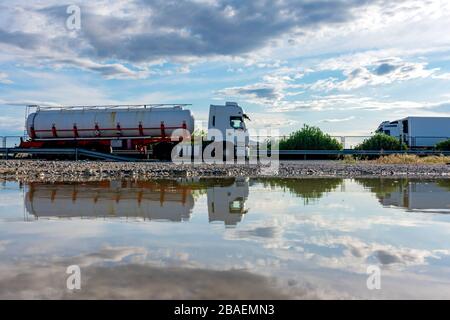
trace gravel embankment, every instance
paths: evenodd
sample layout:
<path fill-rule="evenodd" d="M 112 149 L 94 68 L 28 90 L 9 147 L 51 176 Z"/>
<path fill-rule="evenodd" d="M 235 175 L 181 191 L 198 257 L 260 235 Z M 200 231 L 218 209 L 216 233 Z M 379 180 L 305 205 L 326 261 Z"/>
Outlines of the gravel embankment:
<path fill-rule="evenodd" d="M 184 165 L 169 163 L 134 163 L 82 161 L 59 161 L 1 160 L 0 165 L 0 178 L 8 180 L 33 181 L 77 181 L 123 179 L 134 179 L 143 180 L 157 178 L 202 177 L 235 177 L 239 176 L 258 177 L 264 176 L 269 177 L 406 177 L 439 178 L 450 178 L 450 165 L 396 165 L 376 164 L 368 162 L 362 162 L 355 164 L 348 164 L 337 161 L 281 161 L 277 171 L 262 165 L 210 165 L 206 164 L 196 165 Z"/>

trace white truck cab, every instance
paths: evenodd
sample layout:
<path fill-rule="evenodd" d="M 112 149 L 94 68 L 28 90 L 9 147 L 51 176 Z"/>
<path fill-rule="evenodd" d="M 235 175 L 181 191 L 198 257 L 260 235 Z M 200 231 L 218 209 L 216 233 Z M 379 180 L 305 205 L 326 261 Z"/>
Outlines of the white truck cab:
<path fill-rule="evenodd" d="M 376 131 L 378 133 L 383 133 L 387 135 L 400 138 L 400 137 L 402 133 L 400 120 L 395 120 L 397 121 L 385 121 L 381 123 L 378 127 Z"/>
<path fill-rule="evenodd" d="M 207 139 L 210 141 L 224 141 L 233 144 L 236 156 L 248 157 L 249 153 L 248 140 L 249 142 L 248 131 L 244 120 L 250 120 L 241 107 L 235 102 L 226 102 L 225 105 L 210 105 Z"/>
<path fill-rule="evenodd" d="M 208 130 L 208 140 L 213 140 L 213 137 L 216 137 L 217 132 L 220 132 L 225 140 L 227 135 L 232 135 L 234 131 L 241 132 L 248 132 L 244 121 L 248 118 L 244 113 L 242 108 L 235 102 L 226 102 L 225 105 L 210 105 L 209 115 Z"/>

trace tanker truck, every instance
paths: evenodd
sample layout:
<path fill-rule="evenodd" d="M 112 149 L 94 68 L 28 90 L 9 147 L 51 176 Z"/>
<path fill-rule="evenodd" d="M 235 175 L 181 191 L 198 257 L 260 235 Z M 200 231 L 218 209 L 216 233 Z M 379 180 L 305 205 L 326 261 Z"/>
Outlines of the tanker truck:
<path fill-rule="evenodd" d="M 21 141 L 20 148 L 81 148 L 100 152 L 131 155 L 148 158 L 165 159 L 170 159 L 172 150 L 184 137 L 178 135 L 174 140 L 174 133 L 183 132 L 190 134 L 194 132 L 194 117 L 190 110 L 185 108 L 190 104 L 165 104 L 153 105 L 75 106 L 63 107 L 44 107 L 35 105 L 27 107 L 26 126 L 26 131 L 29 138 Z M 225 105 L 210 105 L 208 125 L 208 134 L 206 140 L 202 142 L 204 147 L 210 142 L 229 144 L 230 140 L 228 136 L 247 134 L 245 120 L 250 118 L 244 114 L 243 109 L 235 102 L 226 102 Z M 234 154 L 241 154 L 247 152 L 247 145 L 233 148 Z"/>

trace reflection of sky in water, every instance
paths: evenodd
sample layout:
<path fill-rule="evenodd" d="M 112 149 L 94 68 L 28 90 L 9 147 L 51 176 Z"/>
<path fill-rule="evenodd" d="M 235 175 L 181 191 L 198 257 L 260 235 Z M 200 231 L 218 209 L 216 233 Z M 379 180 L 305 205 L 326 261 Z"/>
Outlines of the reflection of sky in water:
<path fill-rule="evenodd" d="M 21 187 L 11 181 L 0 186 L 0 298 L 37 297 L 70 298 L 74 297 L 173 298 L 393 298 L 450 298 L 450 192 L 450 183 L 445 180 L 436 181 L 375 179 L 287 179 L 283 180 L 269 179 L 206 179 L 199 181 L 158 181 L 143 183 L 124 182 L 59 185 L 34 184 Z M 82 267 L 83 282 L 81 292 L 70 293 L 65 290 L 65 268 L 71 264 L 78 264 Z M 371 263 L 382 267 L 382 290 L 370 292 L 366 287 L 366 268 Z"/>

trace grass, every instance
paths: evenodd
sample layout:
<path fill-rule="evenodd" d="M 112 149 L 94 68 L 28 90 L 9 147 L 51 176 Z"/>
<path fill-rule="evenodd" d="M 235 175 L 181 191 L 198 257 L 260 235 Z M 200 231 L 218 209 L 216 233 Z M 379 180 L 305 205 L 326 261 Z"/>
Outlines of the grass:
<path fill-rule="evenodd" d="M 445 164 L 450 163 L 450 156 L 426 156 L 420 157 L 416 155 L 398 154 L 392 154 L 394 155 L 383 156 L 379 158 L 374 160 L 374 162 L 382 164 Z"/>
<path fill-rule="evenodd" d="M 347 164 L 354 164 L 358 162 L 356 158 L 354 156 L 350 155 L 344 155 L 342 161 Z"/>

